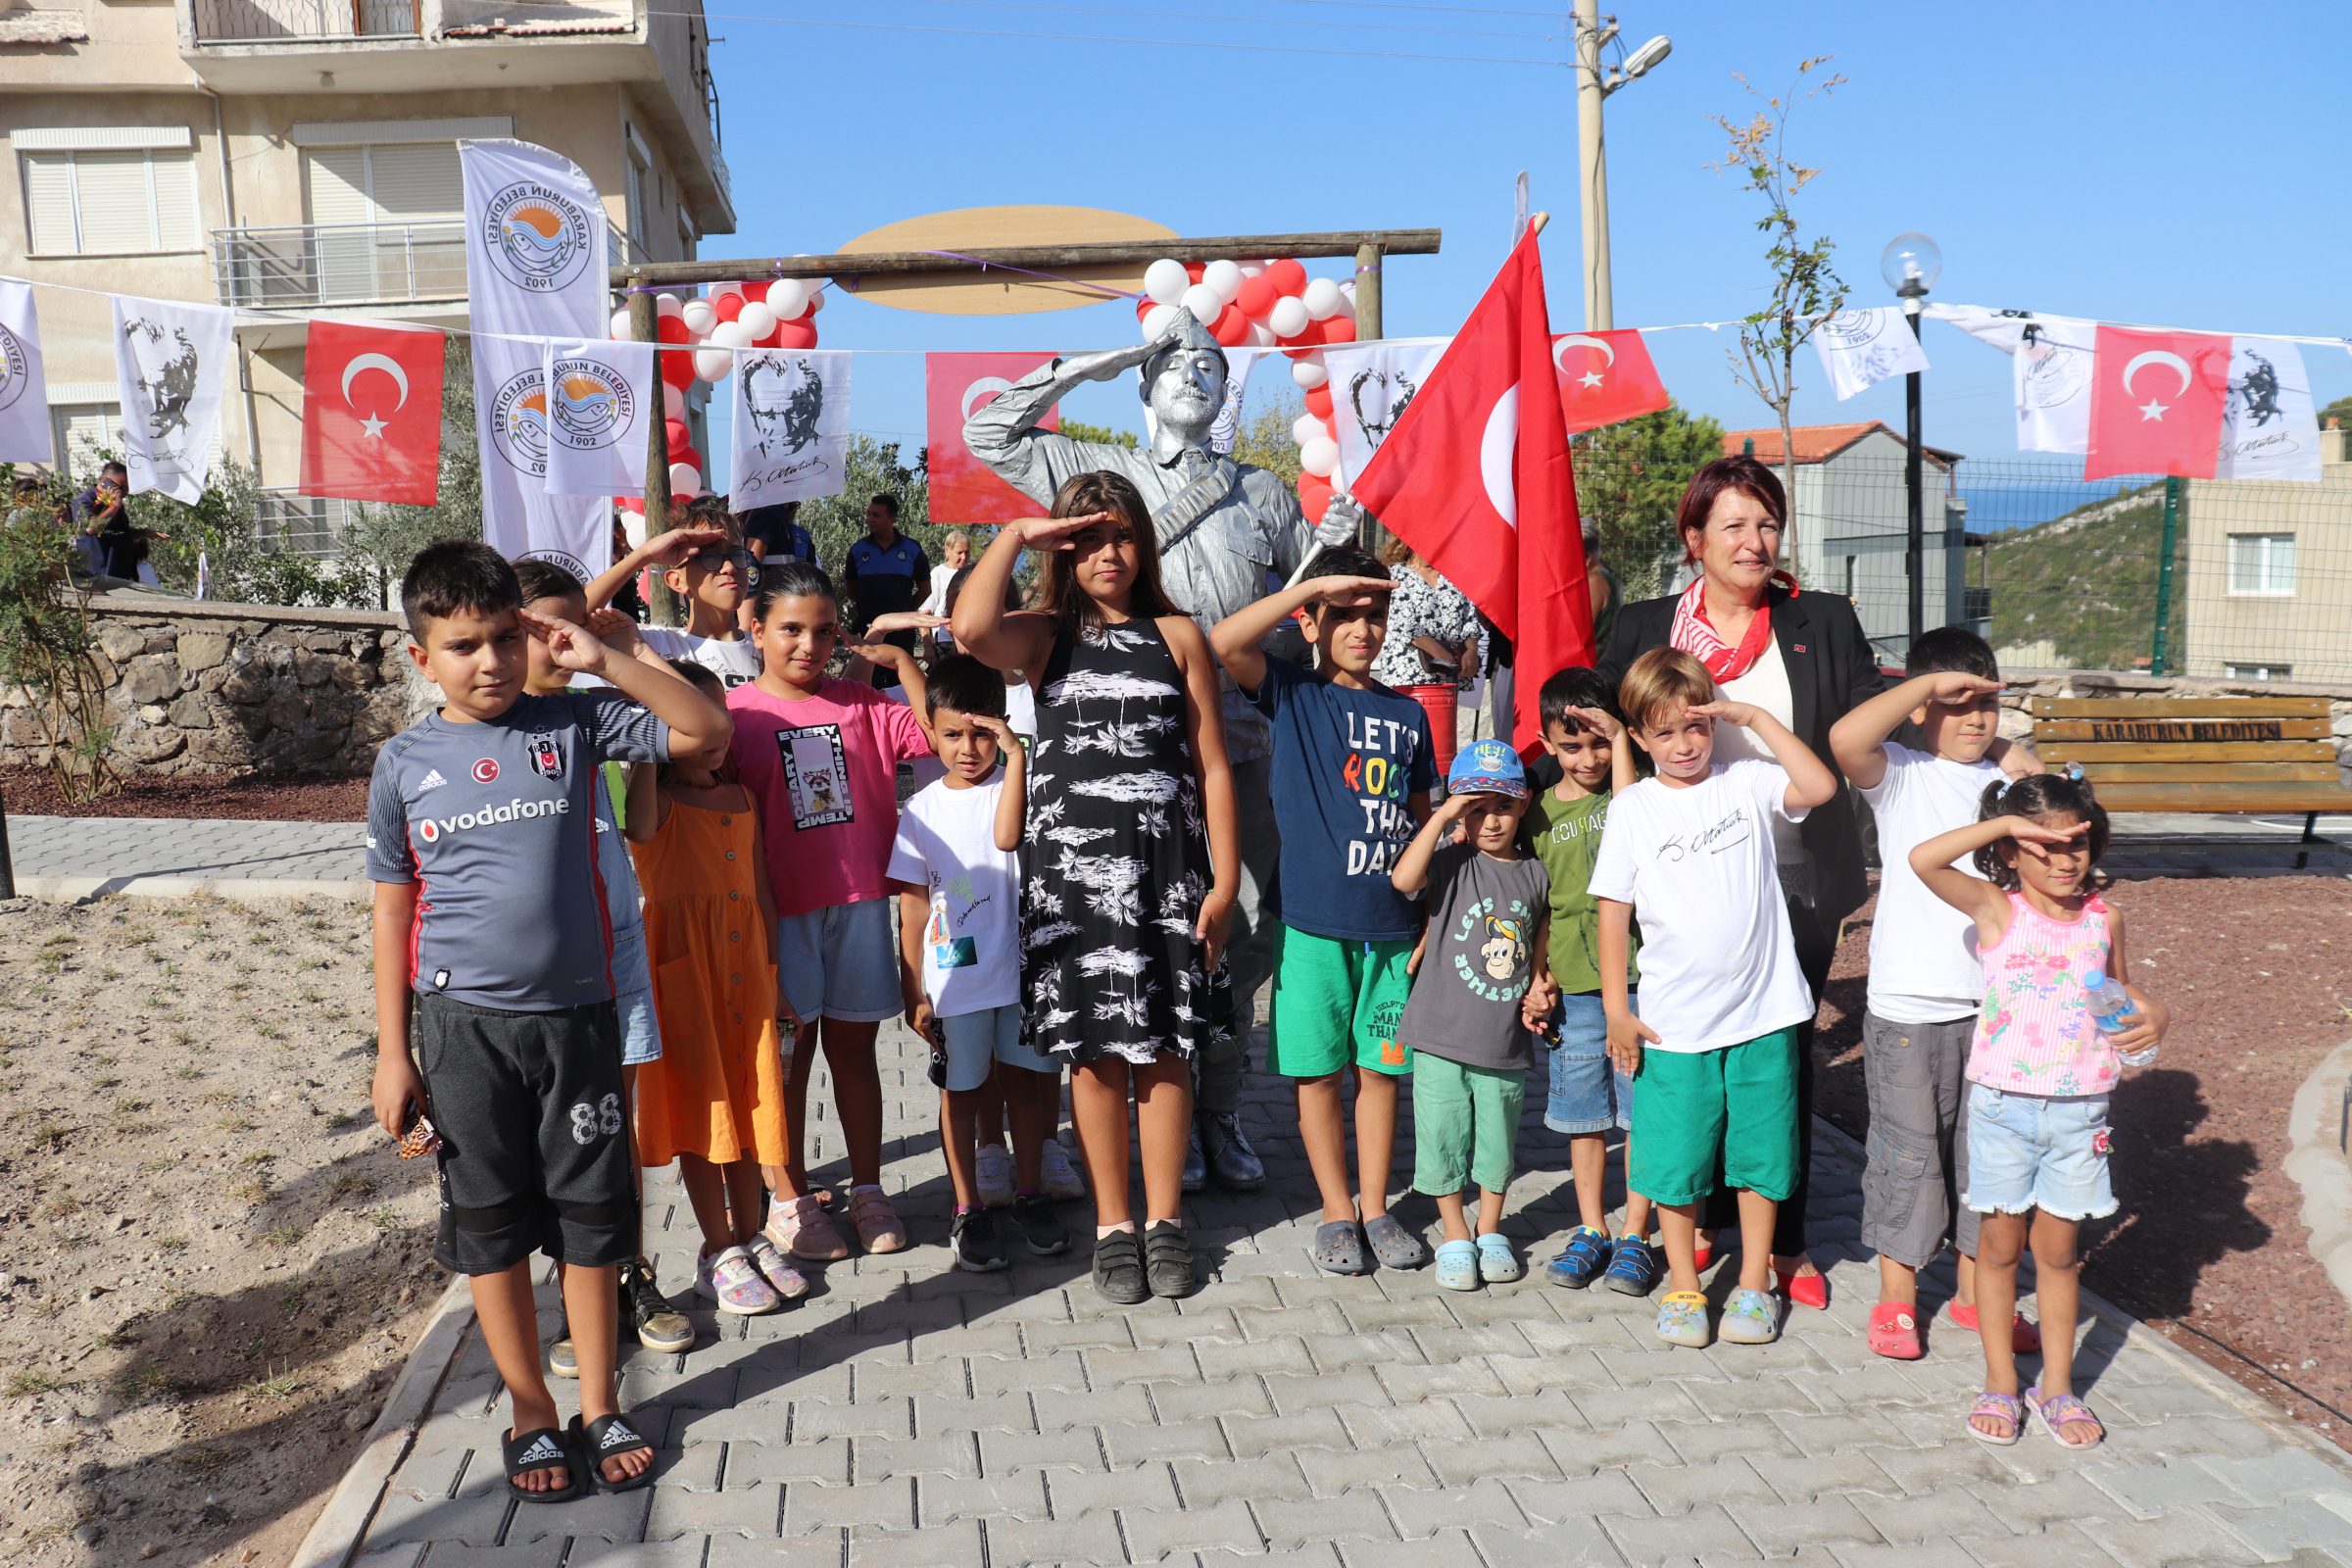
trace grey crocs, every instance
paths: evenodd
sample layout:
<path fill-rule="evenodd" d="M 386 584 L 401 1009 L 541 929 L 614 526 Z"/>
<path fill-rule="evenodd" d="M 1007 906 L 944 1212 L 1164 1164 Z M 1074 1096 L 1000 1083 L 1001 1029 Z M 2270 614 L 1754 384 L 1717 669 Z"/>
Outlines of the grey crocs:
<path fill-rule="evenodd" d="M 1364 1223 L 1363 1232 L 1381 1267 L 1392 1270 L 1421 1269 L 1429 1263 L 1432 1254 L 1421 1240 L 1392 1214 L 1384 1213 Z"/>
<path fill-rule="evenodd" d="M 1342 1275 L 1362 1275 L 1371 1271 L 1364 1250 L 1362 1234 L 1354 1221 L 1335 1221 L 1322 1224 L 1317 1228 L 1312 1255 L 1317 1266 L 1325 1272 Z"/>

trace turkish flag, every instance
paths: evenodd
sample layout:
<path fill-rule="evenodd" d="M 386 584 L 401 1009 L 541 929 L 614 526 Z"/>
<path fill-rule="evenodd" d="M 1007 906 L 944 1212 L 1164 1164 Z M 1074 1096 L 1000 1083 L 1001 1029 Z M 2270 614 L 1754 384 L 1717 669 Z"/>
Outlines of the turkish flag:
<path fill-rule="evenodd" d="M 1050 352 L 938 353 L 925 355 L 927 449 L 930 518 L 937 523 L 999 523 L 1040 514 L 1041 505 L 1007 484 L 966 450 L 962 436 L 965 419 L 999 393 L 1055 357 Z M 1036 427 L 1052 431 L 1058 426 L 1057 411 L 1050 410 Z"/>
<path fill-rule="evenodd" d="M 1638 328 L 1559 334 L 1550 343 L 1568 433 L 1580 433 L 1670 407 L 1671 402 Z"/>
<path fill-rule="evenodd" d="M 443 416 L 444 334 L 434 330 L 372 326 L 319 319 L 309 326 L 304 372 L 301 494 L 420 506 L 435 505 Z"/>
<path fill-rule="evenodd" d="M 2129 329 L 2100 324 L 2096 329 L 2084 478 L 2154 472 L 2190 478 L 2215 476 L 2228 400 L 2232 340 L 2225 336 Z"/>
<path fill-rule="evenodd" d="M 1558 398 L 1537 234 L 1529 230 L 1350 489 L 1355 499 L 1460 589 L 1517 646 L 1513 742 L 1523 753 L 1541 742 L 1536 701 L 1543 681 L 1559 668 L 1592 663 L 1592 616 L 1566 431 L 1552 412 Z"/>

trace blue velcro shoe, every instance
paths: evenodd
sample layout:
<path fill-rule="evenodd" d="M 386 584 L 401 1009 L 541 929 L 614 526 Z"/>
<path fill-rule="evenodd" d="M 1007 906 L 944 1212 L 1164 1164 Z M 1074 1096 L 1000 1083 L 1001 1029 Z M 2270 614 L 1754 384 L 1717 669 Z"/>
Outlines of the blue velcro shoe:
<path fill-rule="evenodd" d="M 1663 1272 L 1657 1252 L 1644 1239 L 1629 1235 L 1614 1242 L 1604 1280 L 1609 1289 L 1618 1293 L 1636 1297 L 1644 1297 L 1653 1290 Z"/>
<path fill-rule="evenodd" d="M 1593 1227 L 1580 1226 L 1570 1234 L 1563 1251 L 1545 1265 L 1544 1278 L 1550 1284 L 1569 1289 L 1584 1290 L 1606 1269 L 1613 1270 L 1611 1245 L 1605 1233 Z"/>

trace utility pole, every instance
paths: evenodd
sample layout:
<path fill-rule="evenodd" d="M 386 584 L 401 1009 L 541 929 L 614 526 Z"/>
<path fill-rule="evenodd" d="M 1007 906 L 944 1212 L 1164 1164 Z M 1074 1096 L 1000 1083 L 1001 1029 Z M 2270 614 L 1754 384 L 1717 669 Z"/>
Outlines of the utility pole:
<path fill-rule="evenodd" d="M 1578 119 L 1579 184 L 1583 257 L 1584 322 L 1587 332 L 1613 327 L 1603 105 L 1607 92 L 1601 74 L 1600 48 L 1616 31 L 1613 20 L 1604 30 L 1598 16 L 1598 0 L 1574 0 L 1574 38 Z"/>

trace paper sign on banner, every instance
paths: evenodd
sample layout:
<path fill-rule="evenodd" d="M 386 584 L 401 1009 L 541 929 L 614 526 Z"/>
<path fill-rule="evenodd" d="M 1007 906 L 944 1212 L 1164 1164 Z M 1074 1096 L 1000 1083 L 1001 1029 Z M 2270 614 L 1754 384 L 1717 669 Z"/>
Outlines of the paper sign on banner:
<path fill-rule="evenodd" d="M 1349 477 L 1360 475 L 1446 351 L 1449 340 L 1415 342 L 1379 342 L 1333 346 L 1323 351 L 1333 405 L 1333 421 L 1341 456 L 1339 474 Z"/>
<path fill-rule="evenodd" d="M 1842 401 L 1878 383 L 1899 375 L 1927 371 L 1931 367 L 1900 307 L 1875 307 L 1866 309 L 1838 311 L 1819 320 L 1810 335 L 1837 397 Z"/>
<path fill-rule="evenodd" d="M 6 278 L 0 281 L 0 462 L 52 463 L 54 452 L 37 321 L 30 284 Z"/>
<path fill-rule="evenodd" d="M 600 340 L 607 328 L 604 210 L 593 184 L 569 160 L 528 142 L 495 139 L 459 141 L 465 195 L 466 267 L 474 354 L 477 435 L 482 458 L 484 537 L 505 556 L 549 559 L 586 580 L 611 564 L 611 489 L 579 496 L 549 492 L 546 479 L 553 433 L 541 343 Z"/>
<path fill-rule="evenodd" d="M 552 495 L 566 496 L 644 495 L 649 452 L 645 411 L 660 404 L 656 394 L 655 346 L 647 342 L 595 340 L 546 343 L 542 365 L 546 391 L 548 453 L 544 484 Z"/>
<path fill-rule="evenodd" d="M 841 493 L 845 487 L 852 356 L 846 351 L 764 351 L 738 353 L 733 384 L 730 508 L 739 513 L 790 501 L 820 498 Z"/>
<path fill-rule="evenodd" d="M 154 491 L 194 505 L 204 492 L 219 432 L 220 409 L 233 353 L 233 312 L 220 307 L 117 296 L 112 298 L 119 397 L 122 413 L 123 454 L 131 493 Z"/>
<path fill-rule="evenodd" d="M 936 353 L 925 355 L 926 461 L 930 480 L 929 514 L 936 523 L 1000 523 L 1038 514 L 1038 504 L 1008 485 L 970 453 L 963 440 L 964 420 L 1009 386 L 1055 357 L 1049 353 Z M 1058 429 L 1058 412 L 1050 409 L 1034 427 L 1045 430 Z"/>

